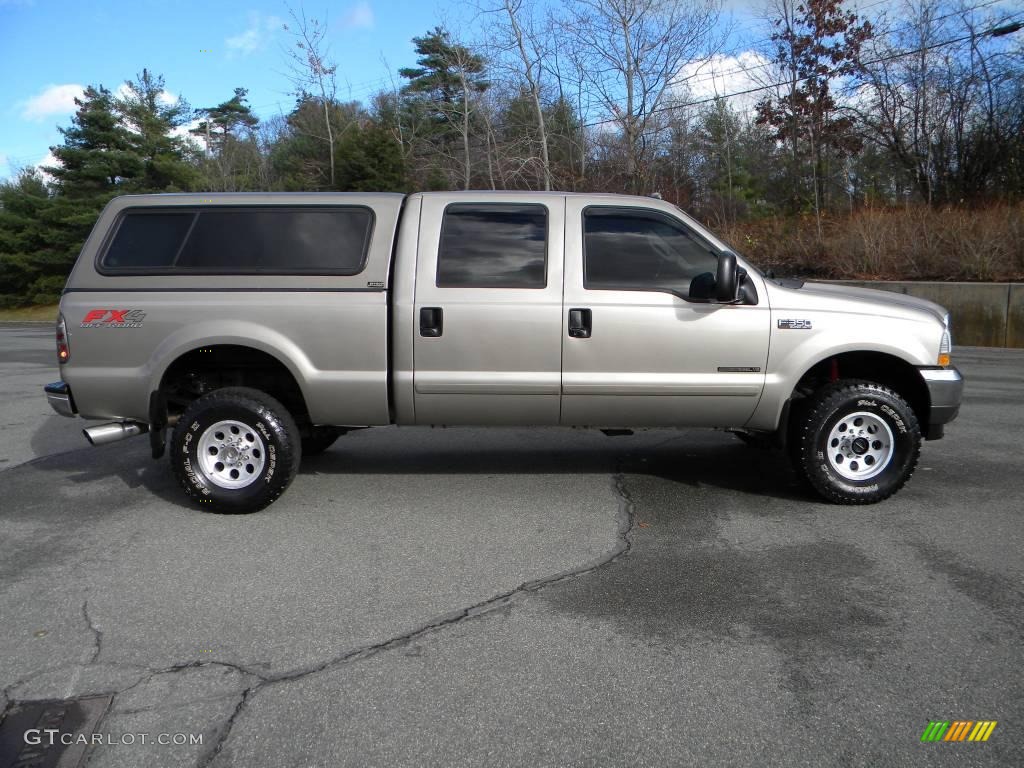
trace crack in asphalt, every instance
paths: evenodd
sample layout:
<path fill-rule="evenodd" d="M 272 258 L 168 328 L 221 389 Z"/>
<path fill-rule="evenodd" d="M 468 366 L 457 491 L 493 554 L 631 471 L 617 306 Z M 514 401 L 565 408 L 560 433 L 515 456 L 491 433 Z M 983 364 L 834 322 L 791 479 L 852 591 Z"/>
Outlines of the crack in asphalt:
<path fill-rule="evenodd" d="M 613 488 L 619 503 L 616 517 L 618 525 L 616 546 L 602 557 L 576 568 L 524 583 L 513 589 L 436 619 L 409 631 L 380 642 L 357 648 L 313 667 L 277 676 L 262 677 L 260 682 L 244 690 L 232 715 L 224 722 L 218 739 L 198 764 L 198 768 L 208 768 L 218 756 L 230 737 L 234 724 L 250 699 L 263 688 L 280 684 L 288 684 L 405 645 L 418 638 L 470 620 L 477 619 L 510 605 L 522 597 L 568 580 L 583 576 L 608 566 L 629 553 L 632 548 L 632 535 L 635 519 L 635 505 L 627 488 L 624 475 L 617 471 L 613 476 Z"/>
<path fill-rule="evenodd" d="M 221 753 L 230 736 L 236 721 L 252 698 L 263 689 L 275 685 L 286 685 L 407 644 L 418 638 L 467 621 L 483 617 L 512 604 L 521 598 L 557 584 L 589 574 L 606 567 L 628 554 L 633 546 L 632 535 L 635 519 L 635 504 L 626 486 L 625 475 L 617 468 L 612 477 L 612 487 L 618 501 L 616 545 L 602 556 L 578 567 L 565 570 L 546 577 L 524 582 L 517 587 L 456 611 L 441 616 L 408 631 L 379 642 L 358 647 L 314 666 L 278 675 L 263 675 L 243 665 L 213 660 L 196 660 L 158 669 L 147 668 L 149 672 L 127 687 L 110 693 L 116 699 L 161 675 L 173 674 L 190 669 L 218 666 L 232 669 L 248 678 L 256 678 L 257 682 L 243 689 L 232 713 L 216 729 L 218 733 L 215 741 L 198 762 L 198 768 L 207 768 Z M 103 632 L 92 620 L 86 599 L 82 606 L 82 615 L 94 638 L 94 651 L 85 666 L 96 664 L 102 650 Z M 2 689 L 10 704 L 15 702 L 8 694 L 41 672 Z"/>
<path fill-rule="evenodd" d="M 82 614 L 89 629 L 92 633 L 94 637 L 94 650 L 92 655 L 86 664 L 93 664 L 97 661 L 102 649 L 102 644 L 103 632 L 91 619 L 88 608 L 88 600 L 83 600 L 82 610 Z"/>

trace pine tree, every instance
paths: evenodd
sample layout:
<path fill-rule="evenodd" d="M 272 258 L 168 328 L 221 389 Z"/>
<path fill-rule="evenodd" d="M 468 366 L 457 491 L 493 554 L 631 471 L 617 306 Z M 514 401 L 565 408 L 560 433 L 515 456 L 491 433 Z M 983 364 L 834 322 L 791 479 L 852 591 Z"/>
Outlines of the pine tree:
<path fill-rule="evenodd" d="M 400 147 L 388 130 L 372 121 L 365 121 L 363 125 L 345 132 L 340 138 L 336 155 L 339 187 L 346 191 L 407 191 L 407 185 L 403 160 Z"/>
<path fill-rule="evenodd" d="M 207 153 L 219 152 L 230 138 L 239 139 L 256 128 L 260 121 L 252 112 L 247 102 L 247 89 L 239 87 L 234 89 L 234 95 L 231 99 L 213 107 L 197 110 L 198 114 L 204 117 L 195 128 L 190 130 L 191 134 L 203 139 L 206 143 Z"/>
<path fill-rule="evenodd" d="M 41 277 L 37 255 L 46 251 L 48 245 L 45 228 L 42 221 L 42 211 L 52 204 L 45 186 L 37 173 L 33 170 L 21 172 L 14 180 L 0 184 L 0 306 L 17 306 L 30 303 L 33 285 Z"/>
<path fill-rule="evenodd" d="M 137 152 L 133 137 L 123 126 L 116 111 L 112 93 L 101 86 L 89 86 L 81 97 L 74 100 L 78 108 L 69 128 L 58 128 L 64 139 L 63 145 L 50 147 L 51 152 L 60 164 L 46 167 L 44 171 L 54 178 L 55 191 L 59 194 L 77 198 L 100 198 L 112 196 L 121 184 L 141 176 L 144 162 Z"/>
<path fill-rule="evenodd" d="M 200 163 L 203 179 L 201 187 L 217 191 L 241 191 L 257 189 L 261 183 L 260 172 L 262 161 L 255 131 L 259 123 L 246 101 L 247 89 L 235 87 L 232 99 L 213 107 L 198 110 L 197 114 L 203 117 L 196 128 L 191 129 L 190 133 L 203 141 L 206 148 L 205 156 Z"/>
<path fill-rule="evenodd" d="M 197 174 L 190 160 L 195 153 L 185 138 L 174 134 L 175 130 L 189 121 L 190 109 L 185 100 L 168 98 L 163 77 L 153 75 L 145 68 L 135 81 L 126 82 L 125 96 L 115 100 L 115 109 L 128 128 L 133 147 L 142 159 L 142 175 L 129 185 L 135 191 L 159 192 L 189 190 L 196 180 Z"/>
<path fill-rule="evenodd" d="M 399 69 L 400 76 L 409 81 L 403 90 L 413 109 L 419 110 L 433 127 L 432 154 L 448 157 L 456 166 L 463 187 L 469 189 L 472 177 L 471 139 L 475 128 L 476 98 L 490 86 L 485 72 L 486 63 L 483 57 L 451 39 L 449 32 L 441 27 L 437 27 L 425 36 L 413 38 L 418 56 L 417 67 Z M 461 153 L 455 150 L 455 145 L 460 145 Z"/>

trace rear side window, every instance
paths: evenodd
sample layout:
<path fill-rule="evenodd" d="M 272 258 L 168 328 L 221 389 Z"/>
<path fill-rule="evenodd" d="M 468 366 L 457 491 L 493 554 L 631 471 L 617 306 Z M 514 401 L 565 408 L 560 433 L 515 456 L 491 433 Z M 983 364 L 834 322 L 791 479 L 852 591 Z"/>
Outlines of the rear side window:
<path fill-rule="evenodd" d="M 453 204 L 446 207 L 441 230 L 436 281 L 437 287 L 512 288 L 543 289 L 546 285 L 547 209 L 541 205 Z"/>
<path fill-rule="evenodd" d="M 123 216 L 114 238 L 104 256 L 102 265 L 110 270 L 167 268 L 172 265 L 195 216 L 194 212 L 147 213 L 134 213 Z"/>
<path fill-rule="evenodd" d="M 584 217 L 584 287 L 588 289 L 623 290 L 650 290 L 669 289 L 685 297 L 689 295 L 689 287 L 694 277 L 707 272 L 715 273 L 717 268 L 717 253 L 712 246 L 679 222 L 657 211 L 632 208 L 587 208 Z"/>
<path fill-rule="evenodd" d="M 126 212 L 100 263 L 105 272 L 123 273 L 280 274 L 320 274 L 353 275 L 364 268 L 373 222 L 372 210 L 360 207 L 340 208 L 316 207 L 294 208 L 251 207 Z"/>

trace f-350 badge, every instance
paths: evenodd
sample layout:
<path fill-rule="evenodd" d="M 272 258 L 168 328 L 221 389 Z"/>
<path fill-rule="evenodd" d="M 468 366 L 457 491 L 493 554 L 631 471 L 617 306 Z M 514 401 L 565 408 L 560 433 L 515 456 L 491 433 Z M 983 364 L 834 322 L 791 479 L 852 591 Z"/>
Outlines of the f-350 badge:
<path fill-rule="evenodd" d="M 812 321 L 804 319 L 779 319 L 777 322 L 779 329 L 810 330 L 812 329 Z"/>

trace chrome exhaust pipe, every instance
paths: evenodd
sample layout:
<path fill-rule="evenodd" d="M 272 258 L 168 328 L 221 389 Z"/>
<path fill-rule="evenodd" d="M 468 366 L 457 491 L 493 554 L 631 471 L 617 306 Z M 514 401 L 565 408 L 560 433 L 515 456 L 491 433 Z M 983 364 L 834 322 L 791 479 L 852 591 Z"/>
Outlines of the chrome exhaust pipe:
<path fill-rule="evenodd" d="M 147 424 L 131 421 L 116 422 L 90 427 L 83 429 L 83 433 L 92 446 L 98 446 L 118 441 L 122 439 L 147 433 L 149 429 Z"/>

